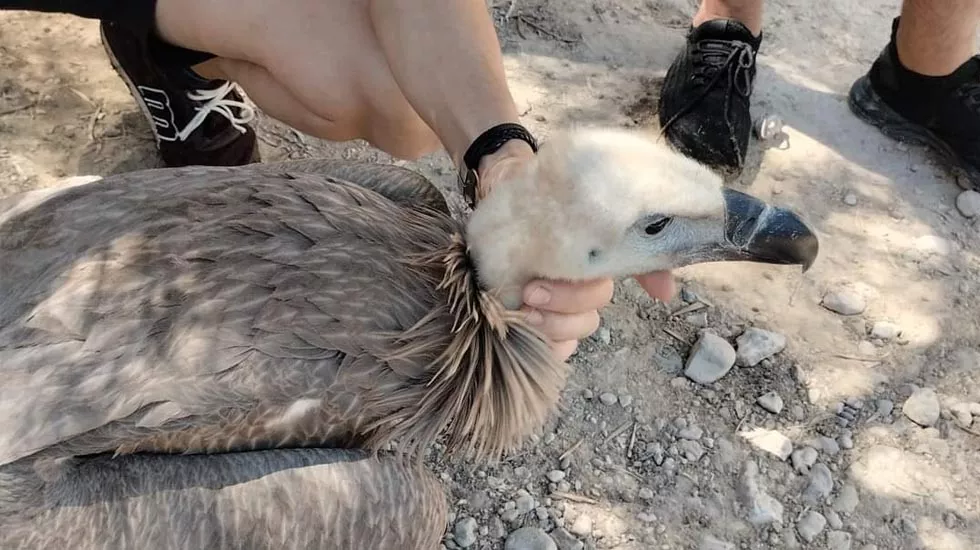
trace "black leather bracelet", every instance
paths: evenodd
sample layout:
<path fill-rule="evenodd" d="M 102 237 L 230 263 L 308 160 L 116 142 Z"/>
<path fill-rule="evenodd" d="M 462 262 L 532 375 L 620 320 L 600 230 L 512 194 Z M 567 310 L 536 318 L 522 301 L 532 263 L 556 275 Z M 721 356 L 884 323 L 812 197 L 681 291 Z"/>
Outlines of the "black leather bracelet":
<path fill-rule="evenodd" d="M 479 135 L 468 148 L 463 157 L 464 168 L 460 173 L 461 190 L 465 199 L 471 208 L 475 207 L 476 201 L 476 192 L 478 180 L 477 169 L 479 163 L 484 156 L 495 153 L 508 141 L 516 138 L 526 142 L 531 147 L 532 151 L 536 153 L 538 149 L 537 141 L 525 127 L 516 123 L 503 123 L 490 128 Z"/>

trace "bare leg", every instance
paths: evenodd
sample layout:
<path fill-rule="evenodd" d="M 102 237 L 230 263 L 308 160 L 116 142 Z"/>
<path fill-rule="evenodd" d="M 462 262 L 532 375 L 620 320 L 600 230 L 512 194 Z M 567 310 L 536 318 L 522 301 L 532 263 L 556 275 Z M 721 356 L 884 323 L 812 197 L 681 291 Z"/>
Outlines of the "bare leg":
<path fill-rule="evenodd" d="M 897 47 L 900 60 L 909 70 L 928 76 L 944 76 L 950 74 L 971 57 L 975 51 L 975 36 L 980 18 L 980 0 L 904 0 L 897 35 Z"/>
<path fill-rule="evenodd" d="M 763 0 L 702 0 L 700 7 L 693 19 L 693 25 L 697 26 L 706 21 L 714 19 L 724 18 L 737 20 L 746 26 L 755 36 L 760 36 L 762 25 Z"/>

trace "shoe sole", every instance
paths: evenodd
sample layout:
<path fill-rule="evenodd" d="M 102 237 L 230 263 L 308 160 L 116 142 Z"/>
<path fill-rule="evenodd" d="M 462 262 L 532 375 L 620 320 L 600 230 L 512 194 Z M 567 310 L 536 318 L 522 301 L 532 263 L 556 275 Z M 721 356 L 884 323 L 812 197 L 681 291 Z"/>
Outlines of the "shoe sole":
<path fill-rule="evenodd" d="M 100 23 L 99 28 L 101 44 L 109 60 L 110 64 L 116 73 L 127 86 L 140 112 L 142 113 L 152 135 L 158 151 L 161 145 L 160 140 L 154 128 L 156 124 L 148 108 L 145 104 L 137 86 L 128 76 L 109 46 L 103 27 Z"/>
<path fill-rule="evenodd" d="M 859 119 L 877 128 L 885 135 L 897 141 L 914 145 L 929 147 L 939 155 L 945 163 L 965 177 L 956 179 L 958 184 L 965 189 L 980 190 L 980 169 L 972 165 L 952 148 L 947 142 L 930 130 L 909 121 L 886 104 L 873 89 L 868 76 L 864 75 L 853 84 L 848 95 L 848 106 Z"/>

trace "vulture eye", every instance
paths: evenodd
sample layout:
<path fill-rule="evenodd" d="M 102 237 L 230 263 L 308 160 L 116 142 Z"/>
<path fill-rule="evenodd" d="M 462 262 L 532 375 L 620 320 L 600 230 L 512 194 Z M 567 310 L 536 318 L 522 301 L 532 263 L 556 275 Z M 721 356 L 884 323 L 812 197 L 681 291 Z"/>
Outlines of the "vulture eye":
<path fill-rule="evenodd" d="M 655 235 L 659 233 L 668 226 L 672 219 L 673 218 L 666 217 L 655 221 L 647 225 L 645 229 L 645 233 L 651 236 Z"/>

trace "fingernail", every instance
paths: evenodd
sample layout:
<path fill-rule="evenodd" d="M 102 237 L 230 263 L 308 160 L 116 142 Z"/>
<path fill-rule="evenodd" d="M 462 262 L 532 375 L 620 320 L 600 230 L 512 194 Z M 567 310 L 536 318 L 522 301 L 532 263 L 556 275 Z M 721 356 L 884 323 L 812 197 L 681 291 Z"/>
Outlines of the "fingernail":
<path fill-rule="evenodd" d="M 533 306 L 542 306 L 548 304 L 551 298 L 551 292 L 546 288 L 542 286 L 539 286 L 532 291 L 528 298 L 527 303 Z"/>
<path fill-rule="evenodd" d="M 544 320 L 543 314 L 538 310 L 530 310 L 524 319 L 531 325 L 538 326 L 542 324 Z"/>

